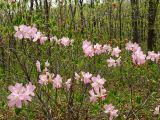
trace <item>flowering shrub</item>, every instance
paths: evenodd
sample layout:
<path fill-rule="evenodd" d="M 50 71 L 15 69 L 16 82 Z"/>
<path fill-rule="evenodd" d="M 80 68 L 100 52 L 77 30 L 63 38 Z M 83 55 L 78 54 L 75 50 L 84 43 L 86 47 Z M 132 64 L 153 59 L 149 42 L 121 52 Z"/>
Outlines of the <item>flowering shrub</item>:
<path fill-rule="evenodd" d="M 38 31 L 36 27 L 32 26 L 34 27 L 31 26 L 22 25 L 18 26 L 15 26 L 14 29 L 16 30 L 15 37 L 19 39 L 29 39 L 33 41 L 34 42 L 39 41 L 40 44 L 43 44 L 48 38 L 42 34 L 42 33 Z"/>
<path fill-rule="evenodd" d="M 82 48 L 84 55 L 80 59 L 84 59 L 85 67 L 82 69 L 75 69 L 82 66 L 78 64 L 75 68 L 76 61 L 72 58 L 75 54 L 73 41 L 76 45 L 76 41 L 67 37 L 63 37 L 59 39 L 56 36 L 52 37 L 45 37 L 45 35 L 38 31 L 38 29 L 33 26 L 21 25 L 15 28 L 15 37 L 20 40 L 30 40 L 42 44 L 49 50 L 56 54 L 42 54 L 46 50 L 40 48 L 40 46 L 37 47 L 36 60 L 34 58 L 34 65 L 36 70 L 35 75 L 33 78 L 29 73 L 26 66 L 25 67 L 26 63 L 21 63 L 19 56 L 15 51 L 12 51 L 17 59 L 22 70 L 25 74 L 26 78 L 29 83 L 23 86 L 23 84 L 18 82 L 13 86 L 9 86 L 9 90 L 11 93 L 8 97 L 8 106 L 11 107 L 22 108 L 24 102 L 26 106 L 31 103 L 39 100 L 42 105 L 42 109 L 46 118 L 51 118 L 55 117 L 59 113 L 64 115 L 64 117 L 66 113 L 69 116 L 68 119 L 71 117 L 75 119 L 80 119 L 84 116 L 79 116 L 85 112 L 81 109 L 86 109 L 92 113 L 92 109 L 87 107 L 90 106 L 95 107 L 97 104 L 99 107 L 98 111 L 104 111 L 100 114 L 106 113 L 105 116 L 112 120 L 119 117 L 120 110 L 116 109 L 112 104 L 107 104 L 111 102 L 109 97 L 114 96 L 108 86 L 110 86 L 109 80 L 102 77 L 100 75 L 111 74 L 110 70 L 120 68 L 121 71 L 127 62 L 127 64 L 131 63 L 130 69 L 129 67 L 127 73 L 124 69 L 124 75 L 133 81 L 127 81 L 128 85 L 131 90 L 130 98 L 133 95 L 132 90 L 132 84 L 134 84 L 134 80 L 137 76 L 133 73 L 140 71 L 140 66 L 147 64 L 151 61 L 159 65 L 160 52 L 148 51 L 147 55 L 138 44 L 130 42 L 126 43 L 125 48 L 116 46 L 117 47 L 112 47 L 108 44 L 104 44 L 96 43 L 94 46 L 91 41 L 86 40 L 82 42 Z M 105 71 L 105 73 L 101 74 L 101 68 L 95 70 L 92 66 L 94 66 L 100 57 L 106 59 L 107 64 L 109 71 Z M 53 112 L 52 106 L 61 106 L 66 112 L 65 113 L 57 111 L 57 114 Z M 61 62 L 66 66 L 63 68 L 64 72 L 59 71 L 62 64 L 58 62 L 63 60 L 65 61 Z M 73 69 L 72 74 L 66 75 L 66 72 L 70 70 L 65 68 L 67 65 L 69 69 Z M 154 113 L 155 115 L 159 114 L 159 106 L 156 106 Z M 62 53 L 63 51 L 66 55 L 69 51 L 70 55 L 66 58 L 65 54 L 64 57 Z M 49 59 L 45 62 L 43 62 L 43 57 Z M 52 55 L 56 55 L 54 59 L 52 59 Z M 83 69 L 84 69 L 90 72 L 84 72 Z M 87 61 L 92 62 L 87 65 Z M 87 69 L 90 65 L 92 69 Z M 76 98 L 78 94 L 79 94 L 80 98 Z M 52 46 L 52 45 L 53 42 L 57 43 Z M 127 58 L 123 56 L 128 54 Z M 32 100 L 34 96 L 36 100 Z M 101 58 L 100 62 L 104 61 Z M 133 100 L 131 98 L 131 105 Z M 73 46 L 70 48 L 67 46 Z M 116 108 L 119 108 L 118 104 Z M 23 53 L 26 55 L 28 53 Z M 113 67 L 113 69 L 110 68 Z"/>

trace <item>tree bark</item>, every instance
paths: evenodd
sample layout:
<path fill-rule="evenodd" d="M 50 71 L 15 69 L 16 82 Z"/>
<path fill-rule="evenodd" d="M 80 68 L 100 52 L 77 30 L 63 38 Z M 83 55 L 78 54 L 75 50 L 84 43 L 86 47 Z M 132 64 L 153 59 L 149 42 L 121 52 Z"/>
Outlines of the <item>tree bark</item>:
<path fill-rule="evenodd" d="M 132 15 L 132 36 L 133 42 L 135 42 L 139 43 L 140 41 L 140 32 L 138 27 L 139 25 L 139 11 L 138 0 L 131 0 Z"/>
<path fill-rule="evenodd" d="M 149 2 L 148 17 L 148 35 L 147 44 L 148 50 L 153 50 L 153 49 L 155 45 L 156 40 L 154 27 L 155 25 L 156 15 L 159 2 L 159 0 L 150 0 Z"/>

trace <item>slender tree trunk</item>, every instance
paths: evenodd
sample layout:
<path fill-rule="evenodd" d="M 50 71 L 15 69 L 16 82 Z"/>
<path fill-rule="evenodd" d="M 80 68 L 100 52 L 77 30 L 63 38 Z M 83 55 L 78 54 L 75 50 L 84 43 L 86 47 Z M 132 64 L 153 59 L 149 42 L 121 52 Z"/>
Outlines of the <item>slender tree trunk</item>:
<path fill-rule="evenodd" d="M 33 10 L 34 0 L 30 0 L 30 11 L 29 22 L 31 25 L 32 18 L 32 14 Z"/>
<path fill-rule="evenodd" d="M 84 28 L 85 22 L 84 24 L 85 21 L 83 11 L 83 0 L 78 1 L 80 2 L 80 11 L 81 23 L 81 32 L 83 35 L 84 30 Z"/>
<path fill-rule="evenodd" d="M 49 39 L 50 34 L 49 27 L 49 9 L 48 0 L 44 0 L 44 6 L 45 14 L 44 12 L 45 16 L 45 25 L 46 29 L 45 27 L 46 31 L 46 32 Z"/>
<path fill-rule="evenodd" d="M 0 58 L 1 63 L 0 61 L 0 67 L 1 65 L 4 71 L 5 71 L 6 66 L 5 65 L 5 54 L 4 45 L 1 35 L 0 38 L 0 47 L 1 55 L 0 56 L 1 60 Z"/>
<path fill-rule="evenodd" d="M 131 0 L 132 15 L 132 33 L 133 41 L 139 43 L 140 41 L 140 37 L 139 39 L 140 35 L 140 32 L 138 27 L 139 25 L 139 9 L 138 2 L 139 4 L 138 0 Z"/>
<path fill-rule="evenodd" d="M 70 25 L 71 29 L 73 27 L 75 30 L 75 20 L 74 17 L 75 19 L 76 9 L 76 0 L 75 1 L 75 5 L 72 5 L 72 4 L 71 0 L 69 0 L 69 9 L 71 13 L 71 27 Z M 74 7 L 73 8 L 73 6 L 74 6 Z"/>
<path fill-rule="evenodd" d="M 112 19 L 113 21 L 112 16 L 112 2 L 110 0 L 109 7 L 109 39 L 111 40 L 113 37 L 113 26 Z"/>
<path fill-rule="evenodd" d="M 155 45 L 156 40 L 154 27 L 155 23 L 156 15 L 159 2 L 159 0 L 150 0 L 149 2 L 148 17 L 148 39 L 147 40 L 148 50 L 153 50 L 153 49 Z"/>

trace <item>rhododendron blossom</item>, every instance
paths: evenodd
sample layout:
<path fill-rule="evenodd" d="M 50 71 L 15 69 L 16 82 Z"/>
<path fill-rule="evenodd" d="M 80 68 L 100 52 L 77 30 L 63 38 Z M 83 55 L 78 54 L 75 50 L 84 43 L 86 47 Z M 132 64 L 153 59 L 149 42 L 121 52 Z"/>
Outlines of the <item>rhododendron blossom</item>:
<path fill-rule="evenodd" d="M 120 56 L 117 60 L 116 60 L 110 57 L 110 59 L 107 59 L 108 67 L 113 67 L 120 66 L 121 58 Z"/>
<path fill-rule="evenodd" d="M 91 75 L 88 71 L 87 73 L 83 72 L 82 73 L 82 77 L 83 75 L 82 81 L 86 84 L 90 83 L 91 82 L 92 74 Z"/>
<path fill-rule="evenodd" d="M 110 45 L 104 44 L 106 45 L 103 45 L 102 49 L 102 53 L 106 53 L 106 52 L 110 53 L 112 51 L 112 47 Z"/>
<path fill-rule="evenodd" d="M 155 61 L 157 63 L 160 58 L 160 54 L 158 53 L 153 52 L 155 51 L 148 51 L 148 56 L 145 58 L 149 60 L 150 58 L 151 61 Z"/>
<path fill-rule="evenodd" d="M 14 36 L 19 39 L 24 39 L 22 38 L 27 39 L 33 40 L 33 42 L 39 41 L 40 44 L 43 44 L 48 38 L 41 33 L 41 32 L 37 30 L 37 28 L 33 26 L 34 27 L 25 25 L 23 25 L 18 26 L 20 27 L 16 26 L 14 28 L 16 32 Z"/>
<path fill-rule="evenodd" d="M 93 57 L 94 55 L 94 51 L 93 46 L 90 41 L 85 40 L 84 42 L 83 40 L 83 46 L 82 44 L 83 52 L 84 52 L 86 56 Z"/>
<path fill-rule="evenodd" d="M 72 45 L 73 41 L 74 40 L 70 40 L 68 37 L 64 37 L 58 40 L 61 41 L 59 43 L 64 46 L 67 46 Z"/>
<path fill-rule="evenodd" d="M 102 53 L 102 45 L 101 45 L 97 43 L 97 44 L 93 46 L 94 50 L 94 53 L 99 55 L 100 54 Z"/>
<path fill-rule="evenodd" d="M 102 88 L 97 88 L 99 89 L 94 90 L 96 89 L 93 89 L 89 91 L 90 97 L 90 102 L 96 102 L 98 100 L 104 100 L 106 98 L 107 94 L 106 93 L 106 89 Z"/>
<path fill-rule="evenodd" d="M 106 80 L 103 78 L 102 79 L 100 75 L 97 75 L 97 77 L 94 77 L 94 76 L 91 78 L 93 83 L 91 83 L 91 86 L 94 88 L 102 88 Z"/>
<path fill-rule="evenodd" d="M 62 78 L 59 74 L 55 75 L 54 73 L 49 73 L 47 67 L 51 66 L 50 65 L 48 61 L 46 61 L 45 64 L 45 70 L 44 68 L 43 72 L 46 72 L 39 75 L 39 83 L 42 85 L 46 85 L 50 83 L 53 85 L 53 88 L 57 88 L 55 89 L 63 87 L 62 86 Z"/>
<path fill-rule="evenodd" d="M 100 55 L 100 54 L 108 52 L 108 54 L 111 50 L 112 49 L 110 45 L 104 44 L 106 45 L 102 45 L 97 43 L 95 45 L 91 45 L 93 44 L 89 41 L 85 40 L 84 42 L 83 40 L 83 46 L 82 44 L 83 52 L 84 52 L 86 56 L 91 57 L 93 57 L 95 55 Z"/>
<path fill-rule="evenodd" d="M 142 51 L 138 50 L 132 54 L 132 59 L 134 64 L 141 65 L 145 63 L 146 61 L 146 56 Z"/>
<path fill-rule="evenodd" d="M 109 114 L 109 120 L 113 120 L 114 118 L 118 117 L 118 112 L 117 114 L 118 110 L 116 110 L 114 106 L 111 104 L 107 104 L 109 105 L 104 105 L 105 112 L 104 110 L 104 112 L 108 114 Z"/>
<path fill-rule="evenodd" d="M 135 52 L 138 50 L 141 50 L 140 46 L 136 43 L 132 43 L 130 40 L 127 44 L 126 42 L 126 48 L 125 49 L 130 51 Z"/>
<path fill-rule="evenodd" d="M 115 48 L 113 48 L 111 55 L 117 57 L 119 57 L 119 55 L 121 51 L 118 46 Z"/>
<path fill-rule="evenodd" d="M 53 80 L 53 87 L 57 89 L 62 87 L 62 78 L 58 73 L 55 78 Z"/>
<path fill-rule="evenodd" d="M 9 107 L 15 107 L 13 106 L 20 108 L 22 107 L 22 104 L 23 102 L 26 103 L 29 101 L 31 101 L 32 97 L 33 95 L 34 97 L 34 92 L 32 91 L 34 91 L 36 87 L 30 83 L 25 86 L 24 86 L 20 83 L 16 83 L 15 86 L 9 86 L 9 90 L 12 92 L 8 97 L 9 101 L 8 103 Z"/>
<path fill-rule="evenodd" d="M 53 79 L 51 78 L 55 76 L 54 75 L 53 73 L 51 76 L 49 72 L 47 72 L 44 74 L 39 75 L 39 83 L 42 85 L 46 85 L 50 82 L 48 81 L 53 81 L 49 79 Z"/>

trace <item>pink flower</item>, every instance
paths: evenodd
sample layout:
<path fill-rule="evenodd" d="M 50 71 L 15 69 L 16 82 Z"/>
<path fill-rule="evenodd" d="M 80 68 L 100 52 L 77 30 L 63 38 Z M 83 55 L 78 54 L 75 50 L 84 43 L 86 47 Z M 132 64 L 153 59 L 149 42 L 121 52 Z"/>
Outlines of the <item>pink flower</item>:
<path fill-rule="evenodd" d="M 83 72 L 82 73 L 83 78 L 82 81 L 84 81 L 85 84 L 87 84 L 91 82 L 92 73 L 91 75 L 88 71 L 87 73 Z"/>
<path fill-rule="evenodd" d="M 91 42 L 86 40 L 84 41 L 83 42 L 82 48 L 85 49 L 89 46 L 92 46 Z"/>
<path fill-rule="evenodd" d="M 44 44 L 45 40 L 46 42 L 48 38 L 44 36 L 41 36 L 39 40 L 40 42 L 40 44 Z"/>
<path fill-rule="evenodd" d="M 23 33 L 20 31 L 18 26 L 14 26 L 14 28 L 16 32 L 14 36 L 18 38 L 18 39 L 22 39 L 23 37 Z"/>
<path fill-rule="evenodd" d="M 60 39 L 60 43 L 64 46 L 68 46 L 71 45 L 71 40 L 69 38 L 65 37 L 64 37 Z"/>
<path fill-rule="evenodd" d="M 18 26 L 20 27 L 14 26 L 14 28 L 16 32 L 14 36 L 19 39 L 24 39 L 22 38 L 27 39 L 33 40 L 33 42 L 39 41 L 41 45 L 42 44 L 48 39 L 48 38 L 44 36 L 41 32 L 39 32 L 35 26 L 31 27 L 33 26 L 22 25 Z"/>
<path fill-rule="evenodd" d="M 115 107 L 111 104 L 107 104 L 109 105 L 104 105 L 104 107 L 105 111 L 103 112 L 108 113 L 113 110 L 114 110 Z"/>
<path fill-rule="evenodd" d="M 95 89 L 97 90 L 93 89 L 89 91 L 90 97 L 90 102 L 96 102 L 98 99 L 103 100 L 106 98 L 107 94 L 106 93 L 106 89 L 102 88 L 98 88 L 100 89 Z"/>
<path fill-rule="evenodd" d="M 71 79 L 72 78 L 68 79 L 66 83 L 67 89 L 69 92 L 71 85 Z"/>
<path fill-rule="evenodd" d="M 55 78 L 53 80 L 53 87 L 57 89 L 62 87 L 62 78 L 58 73 Z"/>
<path fill-rule="evenodd" d="M 83 52 L 84 52 L 86 56 L 93 57 L 94 55 L 94 50 L 92 45 L 90 41 L 85 40 L 84 42 L 83 40 L 83 46 L 82 44 Z"/>
<path fill-rule="evenodd" d="M 102 45 L 101 45 L 97 43 L 98 44 L 94 45 L 94 53 L 99 55 L 100 54 L 102 53 Z"/>
<path fill-rule="evenodd" d="M 153 51 L 148 51 L 148 56 L 145 58 L 149 60 L 150 58 L 151 61 L 155 61 L 157 63 L 160 58 L 160 54 L 158 54 Z"/>
<path fill-rule="evenodd" d="M 102 49 L 102 53 L 106 53 L 106 52 L 110 53 L 112 49 L 110 45 L 104 44 L 106 45 L 103 45 Z"/>
<path fill-rule="evenodd" d="M 84 48 L 84 52 L 86 56 L 93 57 L 94 55 L 94 51 L 92 46 L 88 46 L 85 50 Z"/>
<path fill-rule="evenodd" d="M 120 57 L 116 60 L 114 60 L 114 59 L 110 57 L 110 59 L 107 59 L 108 67 L 113 67 L 120 66 L 121 61 L 121 57 Z"/>
<path fill-rule="evenodd" d="M 36 32 L 38 33 L 34 34 L 33 39 L 34 37 L 33 42 L 34 42 L 38 41 L 41 37 L 42 33 L 41 35 L 41 32 Z"/>
<path fill-rule="evenodd" d="M 142 50 L 141 49 L 137 43 L 132 43 L 130 40 L 127 44 L 126 42 L 126 48 L 125 49 L 130 51 L 135 52 L 138 50 Z"/>
<path fill-rule="evenodd" d="M 45 73 L 47 74 L 43 74 L 39 76 L 39 83 L 42 85 L 47 85 L 49 81 L 49 73 Z"/>
<path fill-rule="evenodd" d="M 30 83 L 25 87 L 21 84 L 20 83 L 16 83 L 15 86 L 9 86 L 9 90 L 12 92 L 8 97 L 9 101 L 8 103 L 9 107 L 11 107 L 15 106 L 19 108 L 23 107 L 22 106 L 23 101 L 24 102 L 26 103 L 27 101 L 31 101 L 31 96 L 34 96 L 34 92 L 32 91 L 34 91 L 36 87 Z"/>
<path fill-rule="evenodd" d="M 102 79 L 100 75 L 97 75 L 97 77 L 92 77 L 93 84 L 92 82 L 91 86 L 96 89 L 97 88 L 102 88 L 106 80 L 103 78 Z"/>
<path fill-rule="evenodd" d="M 9 89 L 12 93 L 8 96 L 9 102 L 8 103 L 9 107 L 11 107 L 15 106 L 19 108 L 23 107 L 22 106 L 22 102 L 24 98 L 25 87 L 21 86 L 23 85 L 19 83 L 16 83 L 15 86 L 9 86 Z"/>
<path fill-rule="evenodd" d="M 109 120 L 114 120 L 112 119 L 118 117 L 118 113 L 117 115 L 118 110 L 115 110 L 115 107 L 111 104 L 107 105 L 104 105 L 105 112 L 104 110 L 104 112 L 110 115 Z"/>
<path fill-rule="evenodd" d="M 97 97 L 93 89 L 89 91 L 90 97 L 90 102 L 96 102 L 98 98 Z"/>
<path fill-rule="evenodd" d="M 31 81 L 27 86 L 26 84 L 26 90 L 24 94 L 25 95 L 25 99 L 23 100 L 27 101 L 31 101 L 32 97 L 31 99 L 31 96 L 35 96 L 34 91 L 36 87 L 33 85 L 32 85 Z"/>
<path fill-rule="evenodd" d="M 116 67 L 116 61 L 112 58 L 108 59 L 107 58 L 108 67 L 113 67 L 111 66 Z"/>
<path fill-rule="evenodd" d="M 146 56 L 142 51 L 138 50 L 132 54 L 132 59 L 134 64 L 141 65 L 145 63 L 146 61 Z"/>
<path fill-rule="evenodd" d="M 113 48 L 111 55 L 117 57 L 119 57 L 119 55 L 121 51 L 118 46 L 115 48 Z"/>
<path fill-rule="evenodd" d="M 89 41 L 85 40 L 84 42 L 83 40 L 83 46 L 82 44 L 83 52 L 84 52 L 86 56 L 91 57 L 93 57 L 95 54 L 100 55 L 100 54 L 108 52 L 108 53 L 111 52 L 112 49 L 110 45 L 104 44 L 106 45 L 102 45 L 97 43 L 95 45 L 91 45 L 93 44 Z"/>
<path fill-rule="evenodd" d="M 41 66 L 40 61 L 37 60 L 36 63 L 36 67 L 38 72 L 41 72 Z"/>

